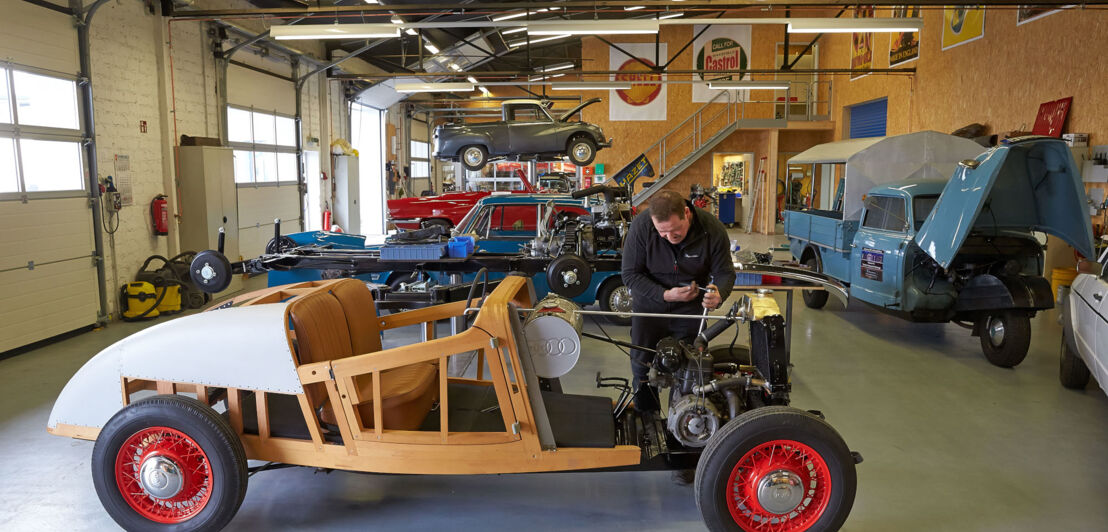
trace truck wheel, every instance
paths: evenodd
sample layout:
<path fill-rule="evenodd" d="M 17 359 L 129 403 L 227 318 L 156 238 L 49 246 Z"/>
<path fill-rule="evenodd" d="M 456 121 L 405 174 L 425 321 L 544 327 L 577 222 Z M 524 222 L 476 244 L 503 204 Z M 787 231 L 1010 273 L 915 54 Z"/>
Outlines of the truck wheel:
<path fill-rule="evenodd" d="M 849 514 L 856 494 L 855 460 L 840 435 L 826 422 L 814 415 L 791 407 L 769 406 L 748 411 L 729 422 L 711 438 L 698 463 L 694 488 L 697 505 L 710 531 L 797 530 L 839 530 Z"/>
<path fill-rule="evenodd" d="M 1090 373 L 1084 361 L 1075 353 L 1070 349 L 1063 335 L 1061 343 L 1060 370 L 1060 382 L 1064 387 L 1072 389 L 1084 389 L 1087 385 L 1090 378 Z"/>
<path fill-rule="evenodd" d="M 488 152 L 485 147 L 478 145 L 470 145 L 463 148 L 460 153 L 460 160 L 465 168 L 472 171 L 481 171 L 487 163 L 488 157 Z"/>
<path fill-rule="evenodd" d="M 806 290 L 802 292 L 802 297 L 806 306 L 813 309 L 819 309 L 825 306 L 828 300 L 829 295 L 826 290 Z M 820 272 L 818 261 L 814 256 L 808 258 L 804 263 L 812 272 Z"/>
<path fill-rule="evenodd" d="M 220 530 L 232 519 L 244 498 L 247 485 L 246 457 L 240 441 L 226 419 L 195 399 L 174 395 L 160 395 L 135 402 L 115 414 L 104 427 L 96 441 L 91 460 L 94 485 L 102 504 L 114 520 L 126 530 L 150 530 L 166 528 L 177 530 Z"/>
<path fill-rule="evenodd" d="M 586 137 L 580 136 L 571 140 L 567 150 L 567 154 L 571 162 L 577 166 L 585 166 L 592 163 L 596 154 L 596 147 L 595 142 Z"/>
<path fill-rule="evenodd" d="M 632 298 L 630 290 L 619 278 L 617 280 L 606 283 L 600 292 L 598 300 L 600 304 L 601 310 L 609 312 L 631 312 L 632 308 L 631 304 Z M 631 315 L 624 316 L 607 316 L 607 320 L 616 325 L 627 326 L 631 324 Z"/>
<path fill-rule="evenodd" d="M 1002 312 L 997 314 L 985 316 L 980 332 L 980 339 L 982 350 L 988 361 L 993 364 L 1000 367 L 1013 367 L 1021 363 L 1026 356 L 1029 348 L 1031 332 L 1029 315 L 1021 312 Z"/>

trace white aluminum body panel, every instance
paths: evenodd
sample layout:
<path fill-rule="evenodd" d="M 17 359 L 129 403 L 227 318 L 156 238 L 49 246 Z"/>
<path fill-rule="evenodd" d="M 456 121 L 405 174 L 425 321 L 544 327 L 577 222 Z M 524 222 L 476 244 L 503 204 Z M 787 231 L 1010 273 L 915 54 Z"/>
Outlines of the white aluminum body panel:
<path fill-rule="evenodd" d="M 286 334 L 286 304 L 266 304 L 199 313 L 179 318 L 147 328 L 108 347 L 92 358 L 69 380 L 56 401 L 48 422 L 50 429 L 62 424 L 101 428 L 122 406 L 121 377 L 201 384 L 212 387 L 223 387 L 291 394 L 304 393 Z"/>

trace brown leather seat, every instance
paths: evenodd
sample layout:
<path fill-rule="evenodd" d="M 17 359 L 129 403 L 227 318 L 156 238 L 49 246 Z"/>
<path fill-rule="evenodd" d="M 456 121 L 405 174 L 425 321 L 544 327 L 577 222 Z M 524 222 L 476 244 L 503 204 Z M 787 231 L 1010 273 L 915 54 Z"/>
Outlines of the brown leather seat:
<path fill-rule="evenodd" d="M 357 354 L 371 353 L 381 350 L 380 329 L 372 295 L 362 281 L 347 279 L 330 284 L 326 290 L 299 297 L 290 306 L 290 313 L 298 341 L 300 364 L 338 359 Z M 383 371 L 381 375 L 382 415 L 385 429 L 400 430 L 412 430 L 418 428 L 438 397 L 439 388 L 437 362 L 424 362 Z M 362 401 L 358 406 L 364 428 L 373 428 L 373 376 L 369 374 L 355 378 Z M 323 407 L 321 418 L 326 423 L 335 423 L 335 418 L 322 385 L 308 385 L 306 392 L 314 408 Z"/>

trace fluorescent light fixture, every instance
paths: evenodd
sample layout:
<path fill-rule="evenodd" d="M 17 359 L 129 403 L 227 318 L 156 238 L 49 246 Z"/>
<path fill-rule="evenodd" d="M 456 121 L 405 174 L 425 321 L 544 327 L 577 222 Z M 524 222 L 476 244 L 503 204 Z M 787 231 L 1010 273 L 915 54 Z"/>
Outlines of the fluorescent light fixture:
<path fill-rule="evenodd" d="M 364 0 L 366 4 L 379 4 L 379 1 L 377 0 Z"/>
<path fill-rule="evenodd" d="M 450 69 L 457 71 L 461 71 L 462 69 L 460 66 L 455 63 L 451 63 L 448 65 Z"/>
<path fill-rule="evenodd" d="M 645 6 L 640 5 L 638 6 L 630 6 L 624 7 L 624 11 L 633 11 L 640 10 L 645 8 Z"/>
<path fill-rule="evenodd" d="M 391 24 L 403 24 L 404 20 L 397 15 L 393 15 L 390 19 Z"/>
<path fill-rule="evenodd" d="M 569 34 L 558 34 L 535 39 L 530 39 L 529 43 L 533 44 L 564 38 L 572 36 Z M 509 42 L 509 47 L 513 48 L 521 46 L 528 44 L 528 40 L 520 40 L 516 41 Z"/>
<path fill-rule="evenodd" d="M 788 33 L 878 33 L 917 32 L 921 30 L 923 26 L 922 18 L 813 18 L 789 20 L 787 29 Z"/>
<path fill-rule="evenodd" d="M 513 19 L 528 15 L 526 11 L 521 11 L 517 12 L 511 13 L 496 16 L 490 19 L 495 22 Z"/>
<path fill-rule="evenodd" d="M 468 76 L 466 80 L 475 85 L 479 82 L 472 76 Z"/>
<path fill-rule="evenodd" d="M 549 79 L 551 79 L 564 76 L 564 74 L 554 74 L 552 75 L 543 75 L 535 76 L 528 78 L 528 81 L 531 82 L 543 81 Z"/>
<path fill-rule="evenodd" d="M 478 86 L 478 89 L 486 96 L 490 96 L 491 92 L 484 86 Z"/>
<path fill-rule="evenodd" d="M 534 10 L 534 13 L 542 13 L 547 12 L 551 10 L 551 8 L 542 8 Z"/>
<path fill-rule="evenodd" d="M 548 72 L 573 68 L 576 65 L 572 62 L 564 62 L 566 63 L 561 63 L 544 66 L 542 66 L 535 68 L 535 71 L 540 72 Z"/>
<path fill-rule="evenodd" d="M 412 36 L 416 36 L 418 33 L 415 29 L 411 28 L 407 28 L 404 30 L 406 34 Z"/>
<path fill-rule="evenodd" d="M 707 85 L 709 89 L 742 89 L 765 90 L 787 90 L 789 86 L 788 82 L 768 80 L 766 81 L 733 81 L 722 80 L 718 81 L 709 81 Z"/>
<path fill-rule="evenodd" d="M 580 82 L 559 82 L 551 85 L 551 90 L 627 90 L 631 88 L 631 83 L 627 82 L 584 81 Z"/>
<path fill-rule="evenodd" d="M 685 14 L 682 12 L 677 12 L 673 13 L 670 13 L 658 16 L 658 20 L 664 20 L 668 19 L 677 18 L 682 16 Z"/>
<path fill-rule="evenodd" d="M 575 21 L 543 23 L 530 23 L 527 30 L 529 35 L 555 35 L 559 34 L 578 35 L 606 35 L 629 34 L 657 34 L 659 30 L 658 20 L 583 20 Z"/>
<path fill-rule="evenodd" d="M 437 47 L 425 39 L 424 42 L 424 47 L 425 49 L 433 54 L 438 54 L 440 51 Z"/>
<path fill-rule="evenodd" d="M 270 35 L 277 40 L 330 39 L 373 38 L 394 38 L 400 36 L 400 28 L 392 24 L 332 24 L 330 25 L 275 25 L 270 28 Z"/>
<path fill-rule="evenodd" d="M 474 84 L 470 83 L 454 82 L 450 83 L 398 83 L 394 86 L 396 91 L 402 93 L 437 92 L 466 92 L 474 90 Z"/>
<path fill-rule="evenodd" d="M 507 35 L 522 32 L 527 30 L 527 28 L 525 27 L 515 27 L 517 28 L 513 28 L 501 31 L 502 36 L 503 35 Z"/>

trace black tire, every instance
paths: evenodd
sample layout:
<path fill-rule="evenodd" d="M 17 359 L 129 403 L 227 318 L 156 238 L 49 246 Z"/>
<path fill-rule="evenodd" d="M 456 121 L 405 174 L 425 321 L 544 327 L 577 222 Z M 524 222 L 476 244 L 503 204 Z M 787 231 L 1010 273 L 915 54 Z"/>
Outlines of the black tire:
<path fill-rule="evenodd" d="M 591 164 L 595 158 L 596 154 L 596 144 L 592 139 L 582 136 L 572 138 L 568 145 L 566 154 L 569 160 L 576 166 L 585 166 Z"/>
<path fill-rule="evenodd" d="M 750 472 L 764 479 L 770 471 L 790 470 L 808 489 L 793 495 L 801 497 L 791 511 L 779 515 L 747 506 L 748 513 L 736 505 L 735 511 L 749 522 L 758 522 L 754 517 L 758 511 L 768 518 L 787 516 L 789 520 L 799 520 L 793 525 L 802 526 L 806 519 L 811 521 L 803 530 L 834 531 L 841 527 L 849 514 L 854 501 L 857 483 L 854 458 L 840 435 L 828 424 L 817 416 L 791 407 L 769 406 L 748 411 L 729 422 L 711 438 L 698 463 L 694 488 L 697 505 L 709 530 L 715 532 L 744 530 L 730 509 L 728 498 L 733 489 L 741 488 L 741 483 L 731 484 L 732 473 L 738 470 L 739 462 L 749 458 L 774 464 L 762 470 L 766 473 Z M 768 456 L 757 454 L 746 456 L 757 448 L 766 448 L 771 443 L 787 446 L 792 452 Z M 819 509 L 825 497 L 826 505 Z M 777 456 L 778 462 L 773 463 L 773 456 Z M 806 476 L 798 478 L 801 471 Z"/>
<path fill-rule="evenodd" d="M 828 300 L 829 295 L 826 290 L 806 290 L 802 292 L 802 297 L 806 306 L 813 309 L 819 309 L 825 306 Z M 820 271 L 818 260 L 814 256 L 810 256 L 804 263 L 811 271 L 819 273 Z"/>
<path fill-rule="evenodd" d="M 474 171 L 479 171 L 483 169 L 488 162 L 488 151 L 484 146 L 478 145 L 468 145 L 459 150 L 458 156 L 464 167 L 469 170 Z"/>
<path fill-rule="evenodd" d="M 453 226 L 448 220 L 440 219 L 428 219 L 420 222 L 421 228 L 427 228 L 437 226 L 447 228 L 445 229 L 450 230 Z"/>
<path fill-rule="evenodd" d="M 101 430 L 94 447 L 91 461 L 94 486 L 103 506 L 115 521 L 126 530 L 163 530 L 184 531 L 221 529 L 231 521 L 243 501 L 247 486 L 247 460 L 241 443 L 227 420 L 202 403 L 189 397 L 174 395 L 159 395 L 135 402 L 116 413 Z M 139 490 L 126 500 L 117 481 L 116 469 L 118 460 L 127 460 L 130 453 L 141 456 L 156 450 L 162 450 L 173 465 L 196 471 L 208 471 L 199 475 L 211 484 L 205 489 L 198 489 L 194 482 L 183 482 L 177 497 L 193 496 L 185 500 L 193 500 L 207 493 L 208 498 L 198 511 L 183 505 L 174 507 L 158 504 L 142 484 L 130 486 Z M 149 513 L 170 512 L 168 516 L 182 520 L 170 524 L 160 523 L 141 513 L 133 505 L 151 504 Z M 171 450 L 189 449 L 202 451 L 204 456 L 197 458 L 195 451 L 184 457 L 172 454 Z M 160 431 L 160 436 L 152 439 L 149 431 Z M 121 452 L 125 445 L 130 449 L 125 455 Z M 149 457 L 135 467 L 154 459 Z"/>
<path fill-rule="evenodd" d="M 1061 384 L 1065 387 L 1071 389 L 1084 389 L 1088 384 L 1090 377 L 1090 373 L 1084 361 L 1075 353 L 1070 349 L 1064 334 L 1061 343 L 1060 366 L 1060 372 L 1059 376 Z"/>
<path fill-rule="evenodd" d="M 630 289 L 624 285 L 621 279 L 616 279 L 608 282 L 601 288 L 598 298 L 601 310 L 608 312 L 631 311 L 631 296 Z M 607 316 L 607 321 L 613 324 L 623 326 L 629 326 L 631 323 L 631 315 L 625 316 Z"/>
<path fill-rule="evenodd" d="M 984 317 L 980 332 L 981 348 L 987 360 L 994 365 L 1007 368 L 1014 367 L 1022 362 L 1027 355 L 1029 349 L 1031 333 L 1030 317 L 1026 312 L 1007 311 Z M 989 332 L 994 321 L 999 323 L 1002 328 L 1002 332 L 998 340 Z"/>

